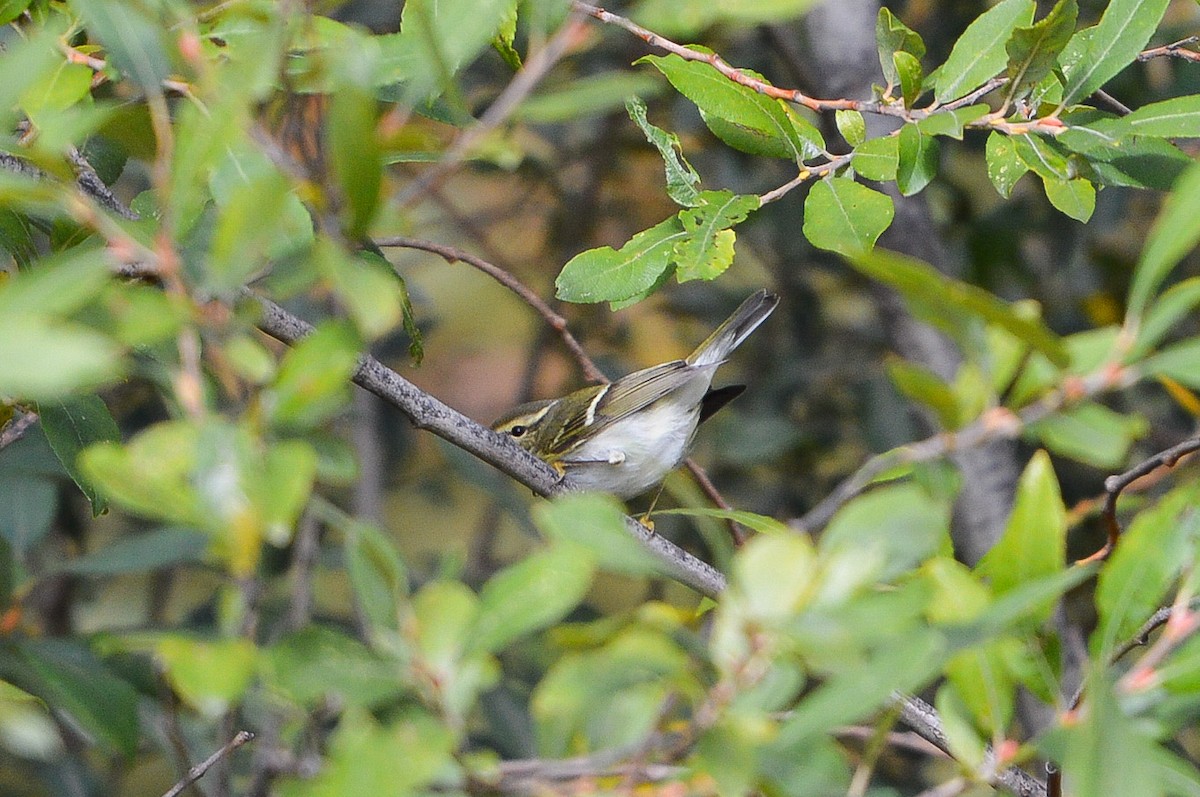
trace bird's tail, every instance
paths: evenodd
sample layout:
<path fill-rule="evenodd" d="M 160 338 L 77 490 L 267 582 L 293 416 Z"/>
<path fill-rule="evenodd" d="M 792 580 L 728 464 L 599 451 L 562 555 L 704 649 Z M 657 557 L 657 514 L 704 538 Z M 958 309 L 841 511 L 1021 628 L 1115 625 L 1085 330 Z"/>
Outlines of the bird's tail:
<path fill-rule="evenodd" d="M 688 363 L 694 366 L 712 365 L 721 362 L 755 330 L 773 311 L 778 304 L 780 297 L 761 288 L 749 297 L 723 322 L 714 331 L 687 359 Z"/>

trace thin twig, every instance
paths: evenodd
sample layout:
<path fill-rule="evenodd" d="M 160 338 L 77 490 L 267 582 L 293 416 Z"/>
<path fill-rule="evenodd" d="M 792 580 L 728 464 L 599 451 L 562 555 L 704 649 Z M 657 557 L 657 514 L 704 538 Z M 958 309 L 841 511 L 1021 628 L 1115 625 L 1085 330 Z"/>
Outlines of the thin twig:
<path fill-rule="evenodd" d="M 852 158 L 852 154 L 838 156 L 823 164 L 809 168 L 802 169 L 796 177 L 779 187 L 763 194 L 759 198 L 761 204 L 766 205 L 781 198 L 800 185 L 811 180 L 825 176 L 849 164 Z"/>
<path fill-rule="evenodd" d="M 1157 57 L 1174 57 L 1191 61 L 1200 61 L 1200 52 L 1183 48 L 1200 41 L 1200 36 L 1193 35 L 1167 45 L 1148 49 L 1141 52 L 1137 57 L 1138 61 L 1145 62 Z"/>
<path fill-rule="evenodd" d="M 379 247 L 397 247 L 422 250 L 435 254 L 450 263 L 463 262 L 485 273 L 513 292 L 540 315 L 549 327 L 555 330 L 589 381 L 596 383 L 609 382 L 608 378 L 589 356 L 569 329 L 566 319 L 558 313 L 535 292 L 502 267 L 455 247 L 424 240 L 400 236 L 375 239 Z"/>
<path fill-rule="evenodd" d="M 1130 639 L 1115 649 L 1109 658 L 1109 666 L 1113 665 L 1134 649 L 1148 645 L 1151 633 L 1169 622 L 1173 614 L 1178 610 L 1176 601 L 1172 606 L 1162 607 L 1153 613 Z M 1062 789 L 1062 771 L 1050 761 L 1047 765 L 1047 797 L 1061 797 Z M 1086 691 L 1084 686 L 1079 687 L 1066 707 L 1068 714 L 1078 710 Z M 1200 608 L 1200 600 L 1194 599 L 1184 606 L 1189 615 Z"/>
<path fill-rule="evenodd" d="M 1003 407 L 995 407 L 967 426 L 952 432 L 945 432 L 875 455 L 842 482 L 824 499 L 802 517 L 789 523 L 795 530 L 812 533 L 821 529 L 844 504 L 861 493 L 877 479 L 894 468 L 934 460 L 957 451 L 976 447 L 996 440 L 1014 438 L 1030 425 L 1082 400 L 1132 383 L 1137 376 L 1132 370 L 1102 366 L 1093 373 L 1081 378 L 1075 378 L 1017 413 Z"/>
<path fill-rule="evenodd" d="M 251 732 L 243 730 L 235 734 L 232 739 L 202 762 L 191 768 L 185 777 L 164 793 L 161 797 L 177 797 L 183 790 L 203 777 L 208 771 L 212 767 L 223 758 L 253 739 L 255 735 Z"/>
<path fill-rule="evenodd" d="M 1122 531 L 1116 512 L 1118 499 L 1123 491 L 1137 480 L 1152 473 L 1162 467 L 1174 467 L 1183 457 L 1200 449 L 1200 434 L 1156 454 L 1121 474 L 1108 477 L 1104 483 L 1106 496 L 1102 515 L 1107 533 L 1107 541 L 1099 551 L 1081 560 L 1079 564 L 1106 559 L 1115 548 Z"/>
<path fill-rule="evenodd" d="M 640 25 L 627 18 L 592 5 L 574 0 L 572 7 L 600 21 L 623 29 L 643 40 L 649 45 L 688 60 L 707 64 L 728 79 L 766 96 L 797 104 L 816 111 L 853 110 L 915 122 L 946 110 L 935 105 L 925 109 L 907 108 L 899 101 L 891 101 L 813 98 L 796 89 L 778 87 L 750 75 L 731 65 L 715 52 L 704 52 L 686 47 Z M 1023 134 L 1033 132 L 1056 137 L 1067 128 L 1055 117 L 1010 123 L 1001 114 L 988 114 L 967 123 L 967 127 L 998 130 L 1010 134 Z M 1005 82 L 993 83 L 994 79 L 985 84 L 992 91 Z M 982 97 L 987 91 L 980 94 L 971 94 L 973 100 Z M 953 107 L 961 107 L 956 100 Z"/>
<path fill-rule="evenodd" d="M 408 416 L 415 426 L 433 433 L 516 479 L 541 496 L 559 495 L 572 488 L 569 475 L 566 480 L 547 464 L 521 447 L 509 436 L 499 434 L 478 424 L 414 385 L 399 374 L 370 356 L 364 356 L 353 379 L 356 383 L 379 396 Z M 627 529 L 657 561 L 664 574 L 710 597 L 714 597 L 725 588 L 725 577 L 710 565 L 686 552 L 631 518 L 627 518 Z M 268 300 L 244 290 L 243 295 L 259 303 L 262 313 L 258 323 L 261 330 L 285 343 L 294 344 L 312 332 L 312 326 Z"/>
<path fill-rule="evenodd" d="M 463 131 L 449 147 L 435 166 L 407 186 L 393 200 L 399 207 L 407 206 L 424 194 L 432 186 L 436 186 L 469 155 L 474 146 L 493 130 L 503 124 L 550 70 L 581 38 L 582 20 L 579 12 L 574 12 L 545 44 L 527 58 L 522 68 L 475 124 Z"/>
<path fill-rule="evenodd" d="M 767 96 L 799 104 L 814 110 L 863 110 L 867 106 L 877 113 L 888 113 L 883 106 L 876 110 L 879 103 L 843 99 L 837 100 L 823 100 L 810 97 L 798 90 L 780 88 L 772 86 L 733 67 L 716 53 L 707 53 L 690 49 L 639 25 L 627 18 L 592 5 L 577 1 L 572 3 L 572 7 L 602 22 L 622 28 L 646 42 L 650 46 L 676 55 L 686 60 L 707 63 L 727 78 Z"/>
<path fill-rule="evenodd" d="M 27 411 L 0 429 L 0 450 L 20 440 L 33 425 L 39 420 L 37 412 Z"/>
<path fill-rule="evenodd" d="M 395 236 L 376 240 L 377 246 L 407 248 L 425 251 L 438 255 L 450 263 L 464 262 L 487 274 L 514 293 L 539 314 L 549 327 L 556 332 L 588 380 L 598 384 L 608 383 L 610 379 L 590 357 L 568 327 L 568 321 L 532 290 L 510 272 L 494 263 L 452 246 L 401 236 Z M 701 489 L 714 504 L 723 509 L 731 508 L 699 464 L 689 458 L 684 463 Z M 730 528 L 735 544 L 740 544 L 744 536 L 732 522 Z"/>

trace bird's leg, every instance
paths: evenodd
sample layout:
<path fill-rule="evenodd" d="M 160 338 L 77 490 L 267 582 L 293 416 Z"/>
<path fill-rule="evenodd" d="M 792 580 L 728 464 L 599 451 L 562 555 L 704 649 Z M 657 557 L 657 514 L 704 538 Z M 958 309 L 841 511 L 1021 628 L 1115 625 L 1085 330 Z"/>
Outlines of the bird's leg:
<path fill-rule="evenodd" d="M 644 526 L 652 532 L 654 532 L 654 522 L 649 518 L 663 492 L 665 484 L 665 482 L 660 484 L 648 508 L 638 520 Z"/>

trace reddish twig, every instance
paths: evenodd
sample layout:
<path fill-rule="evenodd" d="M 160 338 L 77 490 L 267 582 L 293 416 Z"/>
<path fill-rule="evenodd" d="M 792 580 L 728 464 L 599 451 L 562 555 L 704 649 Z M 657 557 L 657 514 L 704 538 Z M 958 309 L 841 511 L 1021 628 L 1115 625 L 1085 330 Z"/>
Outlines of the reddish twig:
<path fill-rule="evenodd" d="M 858 101 L 846 99 L 834 100 L 823 100 L 810 97 L 798 90 L 776 87 L 744 73 L 731 65 L 715 53 L 706 53 L 690 49 L 639 25 L 624 17 L 595 6 L 576 1 L 572 3 L 573 8 L 606 23 L 622 28 L 641 39 L 651 46 L 669 52 L 687 60 L 707 63 L 727 78 L 764 95 L 799 104 L 816 111 L 829 110 L 863 110 L 869 106 L 873 113 L 889 113 L 879 103 Z"/>
<path fill-rule="evenodd" d="M 1121 493 L 1135 481 L 1152 473 L 1162 467 L 1173 468 L 1183 457 L 1200 449 L 1200 436 L 1196 436 L 1158 453 L 1121 474 L 1108 477 L 1105 482 L 1106 495 L 1102 515 L 1107 533 L 1107 541 L 1099 551 L 1081 560 L 1076 564 L 1083 564 L 1094 561 L 1104 561 L 1115 549 L 1122 530 L 1116 514 L 1116 505 Z"/>
<path fill-rule="evenodd" d="M 571 7 L 602 22 L 622 28 L 654 47 L 688 60 L 707 64 L 731 81 L 764 95 L 800 105 L 815 111 L 855 110 L 860 112 L 899 118 L 908 121 L 918 121 L 933 114 L 962 106 L 962 99 L 943 107 L 934 105 L 924 109 L 907 109 L 900 101 L 836 99 L 819 99 L 811 97 L 797 89 L 779 87 L 752 76 L 731 65 L 716 53 L 693 50 L 639 25 L 627 18 L 590 4 L 574 0 Z M 1055 137 L 1066 128 L 1054 115 L 1045 119 L 1011 122 L 996 114 L 989 114 L 966 124 L 973 128 L 994 129 L 1014 135 L 1034 132 Z M 968 95 L 973 102 L 1008 81 L 993 77 L 978 91 Z"/>
<path fill-rule="evenodd" d="M 1137 61 L 1144 62 L 1157 57 L 1173 57 L 1195 62 L 1200 62 L 1200 52 L 1183 48 L 1200 41 L 1200 36 L 1194 35 L 1170 44 L 1145 50 L 1137 56 Z"/>

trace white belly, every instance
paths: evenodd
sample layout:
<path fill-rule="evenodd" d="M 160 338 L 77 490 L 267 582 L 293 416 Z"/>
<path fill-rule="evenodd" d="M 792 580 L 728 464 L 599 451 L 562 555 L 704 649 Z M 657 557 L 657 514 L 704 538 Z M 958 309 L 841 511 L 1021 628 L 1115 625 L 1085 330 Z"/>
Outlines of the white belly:
<path fill-rule="evenodd" d="M 605 430 L 564 459 L 569 484 L 580 489 L 608 492 L 624 499 L 641 494 L 660 482 L 686 458 L 698 421 L 698 404 L 693 412 L 681 412 L 678 403 L 665 403 L 660 406 L 641 411 Z"/>

